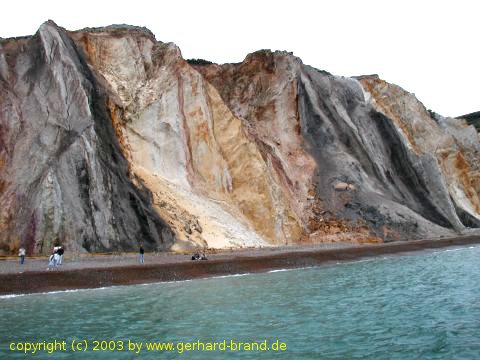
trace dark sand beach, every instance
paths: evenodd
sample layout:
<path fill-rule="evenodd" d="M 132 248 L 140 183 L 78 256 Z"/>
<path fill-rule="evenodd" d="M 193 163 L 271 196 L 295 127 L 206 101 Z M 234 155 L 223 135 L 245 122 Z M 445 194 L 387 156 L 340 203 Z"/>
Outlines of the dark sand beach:
<path fill-rule="evenodd" d="M 345 261 L 374 256 L 446 247 L 467 245 L 480 243 L 480 236 L 465 236 L 463 237 L 405 241 L 373 245 L 355 245 L 342 243 L 301 246 L 217 251 L 208 255 L 208 261 L 190 261 L 190 255 L 165 253 L 146 254 L 144 266 L 139 264 L 137 254 L 86 255 L 66 258 L 58 270 L 47 271 L 47 258 L 27 258 L 25 265 L 21 266 L 15 258 L 5 258 L 0 261 L 0 295 L 33 293 L 77 289 L 183 280 L 233 274 L 269 271 L 275 269 L 307 267 L 338 261 Z"/>

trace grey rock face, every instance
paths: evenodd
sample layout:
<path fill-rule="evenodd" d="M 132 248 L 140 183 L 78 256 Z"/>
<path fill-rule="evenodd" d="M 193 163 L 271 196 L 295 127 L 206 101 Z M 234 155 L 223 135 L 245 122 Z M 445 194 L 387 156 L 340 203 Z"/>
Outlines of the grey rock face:
<path fill-rule="evenodd" d="M 128 165 L 121 152 L 105 104 L 105 95 L 78 52 L 76 46 L 63 29 L 47 21 L 32 38 L 3 40 L 0 66 L 2 77 L 0 85 L 1 183 L 0 243 L 5 251 L 21 244 L 31 253 L 48 253 L 56 242 L 65 244 L 70 251 L 104 251 L 136 249 L 141 240 L 148 249 L 165 248 L 173 242 L 173 233 L 151 208 L 149 190 L 129 177 Z"/>

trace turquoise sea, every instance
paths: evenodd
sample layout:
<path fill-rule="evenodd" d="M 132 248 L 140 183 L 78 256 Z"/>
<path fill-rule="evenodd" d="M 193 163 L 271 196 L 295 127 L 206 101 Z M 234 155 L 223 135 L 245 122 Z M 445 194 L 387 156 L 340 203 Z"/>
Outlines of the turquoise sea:
<path fill-rule="evenodd" d="M 36 358 L 41 359 L 221 359 L 234 357 L 246 359 L 480 359 L 480 246 L 445 249 L 374 258 L 354 262 L 326 265 L 321 267 L 178 282 L 30 295 L 0 298 L 0 359 Z M 287 350 L 247 350 L 185 351 L 186 343 L 221 343 L 225 340 L 225 344 L 263 342 L 269 347 L 283 343 Z M 26 343 L 50 342 L 65 341 L 66 349 L 53 352 L 37 351 L 35 355 L 9 350 L 11 346 L 22 346 Z M 171 342 L 176 348 L 171 351 L 146 350 L 146 342 Z M 138 355 L 128 349 L 128 340 L 143 345 Z M 87 350 L 72 352 L 71 341 L 89 345 Z M 93 351 L 94 341 L 103 341 L 103 347 L 112 349 Z"/>

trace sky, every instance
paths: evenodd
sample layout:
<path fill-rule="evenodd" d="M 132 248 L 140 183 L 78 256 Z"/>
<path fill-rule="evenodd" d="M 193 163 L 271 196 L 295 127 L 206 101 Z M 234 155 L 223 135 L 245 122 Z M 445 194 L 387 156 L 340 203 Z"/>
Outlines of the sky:
<path fill-rule="evenodd" d="M 480 61 L 479 26 L 480 1 L 474 0 L 437 1 L 339 0 L 275 0 L 222 0 L 173 1 L 150 0 L 121 0 L 111 1 L 93 0 L 57 1 L 53 0 L 2 2 L 0 9 L 0 38 L 33 34 L 44 21 L 51 19 L 68 30 L 125 23 L 149 28 L 159 41 L 177 43 L 185 58 L 202 58 L 218 63 L 241 62 L 247 54 L 260 49 L 286 50 L 301 58 L 304 63 L 337 75 L 347 76 L 377 74 L 384 80 L 394 83 L 415 94 L 426 107 L 446 116 L 457 116 L 480 110 Z"/>

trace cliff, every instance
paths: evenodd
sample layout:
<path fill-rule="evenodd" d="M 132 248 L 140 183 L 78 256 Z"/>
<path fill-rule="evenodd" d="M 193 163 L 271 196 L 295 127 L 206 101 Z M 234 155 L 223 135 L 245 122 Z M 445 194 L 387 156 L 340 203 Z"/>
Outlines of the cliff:
<path fill-rule="evenodd" d="M 479 139 L 476 130 L 462 121 L 442 117 L 427 111 L 413 95 L 374 76 L 343 78 L 307 66 L 290 53 L 264 50 L 248 55 L 242 63 L 218 65 L 203 61 L 185 61 L 176 45 L 157 41 L 148 29 L 123 25 L 69 32 L 48 21 L 31 37 L 0 40 L 0 245 L 5 253 L 15 251 L 20 245 L 27 246 L 30 253 L 47 253 L 54 243 L 62 243 L 74 251 L 133 250 L 142 242 L 150 250 L 188 250 L 197 247 L 219 248 L 337 241 L 378 242 L 460 234 L 480 225 Z"/>

